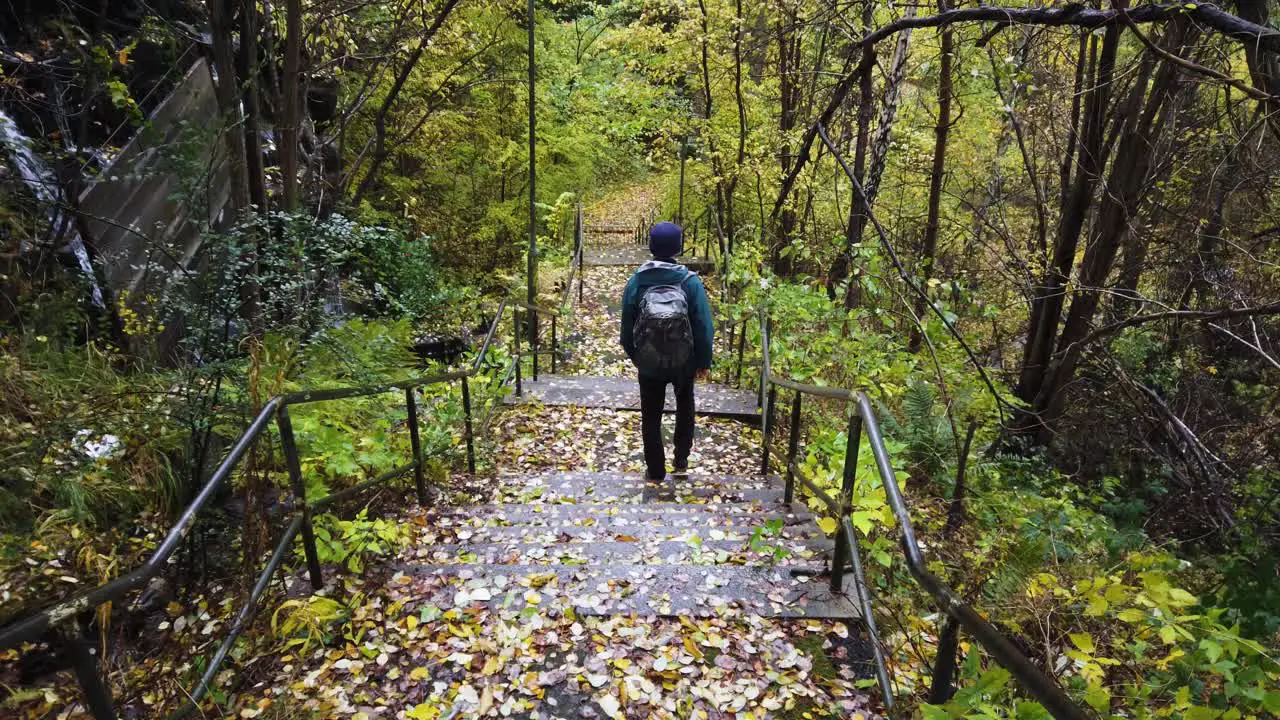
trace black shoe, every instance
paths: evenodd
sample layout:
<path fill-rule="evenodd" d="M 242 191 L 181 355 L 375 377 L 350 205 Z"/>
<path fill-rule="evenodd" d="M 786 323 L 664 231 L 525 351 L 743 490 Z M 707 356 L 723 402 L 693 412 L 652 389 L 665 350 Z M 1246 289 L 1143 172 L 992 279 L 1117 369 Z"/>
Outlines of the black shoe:
<path fill-rule="evenodd" d="M 644 475 L 644 479 L 648 482 L 659 482 L 663 481 L 666 477 L 666 473 L 662 473 L 661 475 L 655 476 L 646 471 Z"/>
<path fill-rule="evenodd" d="M 677 462 L 673 467 L 673 474 L 688 474 L 688 462 L 687 460 L 683 462 Z"/>

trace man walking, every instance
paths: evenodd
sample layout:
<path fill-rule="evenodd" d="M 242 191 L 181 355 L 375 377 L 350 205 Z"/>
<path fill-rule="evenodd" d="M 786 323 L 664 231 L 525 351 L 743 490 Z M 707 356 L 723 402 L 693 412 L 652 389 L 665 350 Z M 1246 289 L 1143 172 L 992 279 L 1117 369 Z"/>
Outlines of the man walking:
<path fill-rule="evenodd" d="M 682 229 L 674 223 L 660 221 L 649 230 L 649 247 L 654 259 L 641 266 L 629 280 L 622 301 L 621 344 L 637 369 L 641 400 L 642 435 L 647 480 L 660 480 L 667 476 L 661 426 L 667 384 L 672 384 L 676 401 L 673 468 L 676 473 L 686 472 L 694 434 L 694 380 L 706 378 L 712 363 L 713 323 L 705 288 L 697 275 L 674 261 L 682 250 Z"/>

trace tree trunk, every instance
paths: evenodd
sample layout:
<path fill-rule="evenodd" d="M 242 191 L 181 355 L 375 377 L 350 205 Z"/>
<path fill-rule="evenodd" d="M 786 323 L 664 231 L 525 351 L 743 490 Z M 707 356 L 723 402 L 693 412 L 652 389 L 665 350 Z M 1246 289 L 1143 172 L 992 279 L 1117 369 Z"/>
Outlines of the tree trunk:
<path fill-rule="evenodd" d="M 300 98 L 302 29 L 301 0 L 286 0 L 286 36 L 284 70 L 281 92 L 281 109 L 278 126 L 280 163 L 282 178 L 283 209 L 288 213 L 298 208 L 298 159 L 299 131 L 302 115 Z"/>
<path fill-rule="evenodd" d="M 1116 59 L 1122 28 L 1117 24 L 1106 27 L 1095 74 L 1090 79 L 1090 91 L 1085 106 L 1083 130 L 1074 179 L 1061 208 L 1051 264 L 1046 270 L 1039 286 L 1033 289 L 1031 312 L 1019 381 L 1014 394 L 1031 404 L 1042 388 L 1053 351 L 1065 298 L 1067 280 L 1074 262 L 1079 241 L 1098 181 L 1105 166 L 1103 154 Z M 1119 0 L 1117 7 L 1125 5 L 1125 0 Z"/>
<path fill-rule="evenodd" d="M 868 202 L 874 205 L 882 176 L 886 166 L 892 138 L 892 130 L 896 115 L 901 88 L 904 80 L 912 30 L 907 29 L 898 34 L 895 51 L 886 81 L 880 116 L 872 143 L 870 168 L 867 177 L 865 188 Z M 905 9 L 904 18 L 914 18 L 917 13 L 917 6 L 909 5 Z"/>
<path fill-rule="evenodd" d="M 1268 126 L 1276 139 L 1280 141 L 1280 56 L 1262 51 L 1255 45 L 1246 42 L 1243 47 L 1250 75 L 1253 85 L 1270 96 L 1263 104 Z M 1237 0 L 1239 15 L 1244 19 L 1264 27 L 1270 27 L 1270 0 Z"/>
<path fill-rule="evenodd" d="M 214 60 L 217 78 L 215 90 L 224 125 L 223 138 L 226 147 L 230 189 L 230 204 L 236 216 L 250 205 L 250 201 L 246 171 L 244 136 L 239 127 L 242 121 L 240 108 L 236 66 L 232 40 L 233 36 L 232 17 L 226 0 L 207 0 L 209 10 Z"/>
<path fill-rule="evenodd" d="M 1097 218 L 1092 226 L 1079 273 L 1079 284 L 1063 327 L 1051 368 L 1035 400 L 1034 408 L 1038 412 L 1044 441 L 1043 424 L 1060 416 L 1065 400 L 1065 387 L 1073 378 L 1083 350 L 1079 343 L 1088 333 L 1099 305 L 1103 287 L 1112 269 L 1120 247 L 1151 184 L 1151 173 L 1158 157 L 1169 151 L 1171 141 L 1165 129 L 1175 124 L 1180 86 L 1177 66 L 1163 61 L 1151 84 L 1149 96 L 1143 105 L 1154 56 L 1149 53 L 1144 57 L 1137 81 L 1121 114 L 1122 122 L 1115 157 L 1103 191 Z M 1175 22 L 1166 33 L 1166 43 L 1174 53 L 1193 40 L 1197 33 L 1187 23 Z"/>
<path fill-rule="evenodd" d="M 954 47 L 954 37 L 950 25 L 941 29 L 941 57 L 937 95 L 938 113 L 935 128 L 935 144 L 930 179 L 927 219 L 919 260 L 922 293 L 916 297 L 913 310 L 920 323 L 913 328 L 908 345 L 909 352 L 919 352 L 923 338 L 922 326 L 926 323 L 927 297 L 934 264 L 936 258 L 940 219 L 940 211 L 948 138 L 951 125 L 952 71 Z M 947 0 L 938 0 L 939 13 L 947 12 Z"/>
<path fill-rule="evenodd" d="M 851 191 L 851 204 L 846 232 L 844 252 L 833 264 L 827 283 L 828 295 L 834 300 L 838 284 L 848 278 L 849 280 L 844 299 L 844 307 L 851 310 L 860 303 L 860 286 L 856 278 L 850 277 L 854 247 L 859 242 L 868 219 L 866 203 L 858 187 Z M 867 153 L 874 109 L 873 96 L 873 72 L 876 64 L 874 47 L 864 47 L 857 73 L 859 92 L 859 108 L 855 141 L 855 153 L 853 171 L 859 185 L 865 187 Z M 872 8 L 868 3 L 862 17 L 864 36 L 871 32 Z"/>
<path fill-rule="evenodd" d="M 258 14 L 256 0 L 243 0 L 241 7 L 241 22 L 240 45 L 241 59 L 246 73 L 242 83 L 242 94 L 245 112 L 243 132 L 245 140 L 246 171 L 250 201 L 261 212 L 268 210 L 267 201 L 264 162 L 260 129 L 262 124 L 261 95 L 261 68 L 259 62 Z"/>
<path fill-rule="evenodd" d="M 793 162 L 791 143 L 787 139 L 795 127 L 797 107 L 797 74 L 800 51 L 800 42 L 795 31 L 796 17 L 793 7 L 784 7 L 779 15 L 776 32 L 778 48 L 780 99 L 779 130 L 782 139 L 779 154 L 782 176 L 790 172 Z M 790 275 L 792 271 L 791 253 L 784 253 L 784 249 L 789 248 L 794 240 L 797 213 L 793 205 L 787 205 L 781 212 L 777 235 L 771 250 L 771 260 L 775 271 L 782 275 Z"/>

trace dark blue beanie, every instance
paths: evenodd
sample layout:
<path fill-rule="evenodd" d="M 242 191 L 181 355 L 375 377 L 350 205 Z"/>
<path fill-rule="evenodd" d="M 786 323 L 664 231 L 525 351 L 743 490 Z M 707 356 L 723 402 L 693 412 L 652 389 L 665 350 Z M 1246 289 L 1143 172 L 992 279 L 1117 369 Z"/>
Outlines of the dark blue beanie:
<path fill-rule="evenodd" d="M 653 225 L 649 232 L 649 248 L 655 258 L 675 258 L 682 250 L 682 228 L 674 223 L 664 221 Z"/>

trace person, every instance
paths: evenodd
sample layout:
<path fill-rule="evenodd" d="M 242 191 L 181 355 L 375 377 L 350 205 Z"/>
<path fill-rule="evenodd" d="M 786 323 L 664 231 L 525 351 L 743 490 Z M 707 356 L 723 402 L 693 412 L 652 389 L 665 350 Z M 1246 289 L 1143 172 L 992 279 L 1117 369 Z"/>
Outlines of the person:
<path fill-rule="evenodd" d="M 670 222 L 659 222 L 649 230 L 649 248 L 653 258 L 638 269 L 627 283 L 622 300 L 621 345 L 637 369 L 640 393 L 642 437 L 647 480 L 656 481 L 666 478 L 665 453 L 661 427 L 667 384 L 672 385 L 676 402 L 673 469 L 675 473 L 687 472 L 694 434 L 694 382 L 707 377 L 712 363 L 713 320 L 705 288 L 697 275 L 674 260 L 682 252 L 683 234 L 679 226 Z"/>

